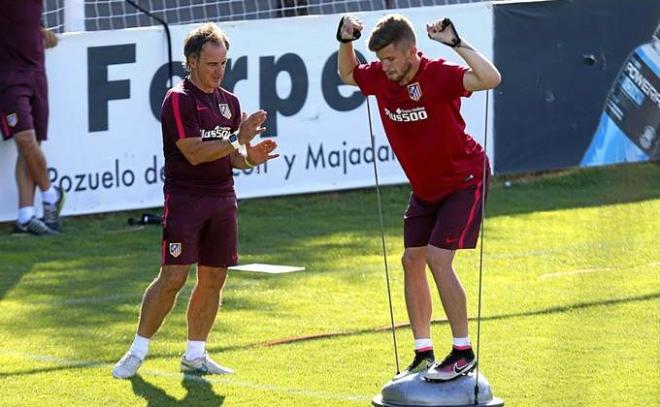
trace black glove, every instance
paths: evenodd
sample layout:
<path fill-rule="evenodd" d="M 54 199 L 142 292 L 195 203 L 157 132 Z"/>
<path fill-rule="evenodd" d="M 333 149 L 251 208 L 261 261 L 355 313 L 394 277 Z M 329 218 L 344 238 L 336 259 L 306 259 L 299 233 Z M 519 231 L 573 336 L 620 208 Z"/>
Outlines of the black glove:
<path fill-rule="evenodd" d="M 341 31 L 344 20 L 345 17 L 342 17 L 339 23 L 336 35 L 336 38 L 339 42 L 346 43 L 354 41 L 360 38 L 362 33 L 358 30 L 354 30 L 353 33 L 353 38 L 351 39 L 346 39 L 342 38 L 341 33 Z"/>
<path fill-rule="evenodd" d="M 449 27 L 451 30 L 454 37 L 450 43 L 449 43 L 442 41 L 440 41 L 444 44 L 453 48 L 457 47 L 461 45 L 461 40 L 457 32 L 453 23 L 449 18 L 446 18 L 442 20 L 442 31 Z"/>

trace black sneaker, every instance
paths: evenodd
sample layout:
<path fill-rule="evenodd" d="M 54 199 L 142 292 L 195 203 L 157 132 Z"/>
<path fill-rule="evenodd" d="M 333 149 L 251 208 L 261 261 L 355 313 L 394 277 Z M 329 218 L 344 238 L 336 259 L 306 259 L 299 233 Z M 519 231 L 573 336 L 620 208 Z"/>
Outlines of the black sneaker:
<path fill-rule="evenodd" d="M 59 215 L 64 205 L 66 198 L 66 193 L 59 187 L 54 187 L 57 191 L 59 196 L 58 200 L 53 204 L 49 204 L 43 201 L 43 221 L 51 230 L 59 231 L 61 223 Z"/>
<path fill-rule="evenodd" d="M 411 364 L 405 369 L 396 375 L 394 377 L 392 380 L 397 380 L 407 376 L 413 374 L 426 370 L 434 364 L 435 358 L 434 354 L 432 350 L 428 351 L 420 352 L 415 352 L 415 357 Z"/>
<path fill-rule="evenodd" d="M 430 380 L 446 381 L 451 380 L 469 372 L 474 369 L 477 363 L 474 353 L 471 347 L 466 349 L 461 350 L 453 348 L 449 355 L 440 363 L 436 363 L 426 372 L 425 377 Z"/>
<path fill-rule="evenodd" d="M 16 222 L 14 230 L 14 233 L 27 233 L 39 236 L 49 235 L 53 235 L 58 233 L 58 232 L 50 228 L 43 222 L 39 219 L 34 216 L 31 219 L 24 223 Z"/>

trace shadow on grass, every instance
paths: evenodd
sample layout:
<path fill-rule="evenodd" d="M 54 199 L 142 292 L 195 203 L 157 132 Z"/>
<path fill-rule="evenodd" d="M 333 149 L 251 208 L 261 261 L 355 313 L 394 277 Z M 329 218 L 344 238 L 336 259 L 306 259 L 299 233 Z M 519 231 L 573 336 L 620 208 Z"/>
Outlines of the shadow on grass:
<path fill-rule="evenodd" d="M 582 309 L 605 306 L 613 306 L 632 303 L 650 301 L 660 298 L 660 291 L 643 295 L 562 305 L 546 308 L 521 312 L 516 312 L 482 317 L 482 321 L 493 321 L 554 314 L 559 314 Z M 242 345 L 209 347 L 210 352 L 224 352 L 239 351 L 257 348 L 270 347 L 293 344 L 315 340 L 354 336 L 366 334 L 380 333 L 391 329 L 390 325 L 384 327 L 370 328 L 348 331 L 320 333 Z M 0 372 L 0 379 L 6 377 L 23 376 L 58 371 L 78 369 L 96 368 L 114 363 L 115 360 L 103 362 L 99 361 L 79 361 L 69 362 L 64 366 L 55 366 L 15 372 Z M 132 384 L 137 395 L 139 389 L 151 389 L 153 398 L 163 397 L 163 400 L 170 399 L 178 403 L 183 401 L 177 401 L 159 389 L 147 383 L 137 375 L 133 380 L 138 382 Z M 210 391 L 214 397 L 224 398 L 213 393 L 208 382 L 199 376 L 185 375 L 183 383 L 187 390 L 193 388 L 191 384 L 186 384 L 187 380 L 195 381 L 196 380 L 206 382 L 202 384 L 199 391 Z M 166 358 L 179 357 L 180 353 L 153 353 L 148 358 Z M 447 324 L 448 320 L 433 320 L 432 324 Z M 396 329 L 408 327 L 408 323 L 395 324 Z M 52 362 L 58 363 L 52 358 L 48 358 Z M 154 406 L 164 404 L 149 404 Z M 209 385 L 208 389 L 202 387 Z"/>
<path fill-rule="evenodd" d="M 514 177 L 510 179 L 499 177 L 491 188 L 486 215 L 491 216 L 515 215 L 543 211 L 602 206 L 616 204 L 631 203 L 660 198 L 660 162 L 653 163 L 630 164 L 606 167 L 573 169 L 534 177 Z M 510 182 L 509 186 L 505 187 L 506 180 Z"/>
<path fill-rule="evenodd" d="M 185 397 L 179 400 L 169 395 L 163 390 L 146 381 L 139 375 L 137 375 L 130 379 L 133 390 L 135 394 L 147 401 L 147 406 L 155 407 L 188 406 L 200 405 L 209 406 L 221 406 L 224 402 L 225 397 L 214 392 L 211 383 L 207 381 L 201 376 L 185 374 L 183 378 L 182 385 L 187 391 Z"/>
<path fill-rule="evenodd" d="M 29 302 L 32 298 L 46 302 L 40 307 L 26 307 L 0 327 L 13 335 L 29 335 L 47 330 L 55 343 L 70 342 L 70 337 L 96 331 L 100 325 L 136 320 L 141 294 L 157 273 L 160 228 L 135 230 L 125 227 L 118 229 L 127 233 L 108 233 L 120 223 L 124 224 L 126 214 L 122 213 L 81 220 L 72 219 L 61 236 L 52 239 L 0 237 L 0 301 L 16 288 L 17 299 Z M 376 198 L 373 188 L 355 191 L 241 201 L 241 251 L 255 254 L 252 259 L 285 262 L 295 259 L 295 264 L 331 264 L 334 257 L 349 253 L 357 240 L 361 246 L 369 244 L 380 255 Z M 487 210 L 487 217 L 546 210 L 606 205 L 616 203 L 641 201 L 660 197 L 660 164 L 644 164 L 584 170 L 573 170 L 536 179 L 512 179 L 513 187 L 504 188 L 500 179 L 494 182 Z M 408 199 L 409 186 L 383 187 L 383 203 L 386 219 L 386 233 L 401 236 L 402 214 Z M 542 310 L 491 316 L 482 319 L 490 320 L 568 311 L 575 308 L 606 305 L 658 298 L 658 293 L 649 296 L 554 307 Z M 224 305 L 231 309 L 263 311 L 269 307 L 268 299 L 255 297 L 237 299 L 227 295 Z M 289 285 L 304 279 L 305 273 L 284 279 L 262 275 L 240 275 L 238 280 L 245 283 L 266 281 L 273 286 Z M 373 329 L 311 335 L 300 340 L 378 332 Z M 328 245 L 323 245 L 323 237 L 333 233 L 355 237 Z M 129 296 L 119 303 L 92 302 L 88 299 Z M 241 346 L 214 348 L 217 352 L 263 346 L 263 342 Z M 40 277 L 18 284 L 36 266 Z M 71 369 L 85 366 L 69 366 L 52 369 Z M 285 338 L 281 343 L 295 342 L 294 338 Z M 63 301 L 50 303 L 51 299 L 63 297 Z M 98 352 L 106 354 L 101 344 Z M 314 245 L 316 236 L 322 243 Z M 0 377 L 11 375 L 0 371 Z"/>
<path fill-rule="evenodd" d="M 28 272 L 32 268 L 33 264 L 27 264 L 19 266 L 14 265 L 3 270 L 1 274 L 0 281 L 0 300 L 2 300 L 8 292 L 12 290 L 17 283 L 21 280 L 22 276 Z"/>
<path fill-rule="evenodd" d="M 496 216 L 521 214 L 539 211 L 599 206 L 622 203 L 630 203 L 660 198 L 660 162 L 590 168 L 576 168 L 552 173 L 515 176 L 501 176 L 493 178 L 487 206 L 487 216 Z M 246 200 L 240 200 L 240 216 L 262 218 L 285 226 L 277 231 L 286 238 L 301 234 L 307 236 L 314 235 L 317 230 L 313 227 L 299 228 L 297 220 L 308 218 L 305 222 L 314 226 L 351 231 L 362 231 L 366 221 L 377 218 L 377 209 L 375 187 L 344 191 Z M 383 186 L 381 190 L 384 215 L 391 220 L 401 218 L 407 204 L 410 191 L 409 185 Z M 253 234 L 248 234 L 246 240 L 251 244 Z"/>
<path fill-rule="evenodd" d="M 277 253 L 284 258 L 303 242 L 335 233 L 369 237 L 380 235 L 376 197 L 374 187 L 348 191 L 319 193 L 311 195 L 276 197 L 253 200 L 241 200 L 239 204 L 241 219 L 250 220 L 241 224 L 240 243 L 242 253 Z M 492 182 L 486 209 L 486 217 L 511 216 L 543 211 L 595 207 L 660 199 L 660 163 L 645 163 L 595 168 L 574 169 L 541 175 L 510 177 L 495 177 Z M 408 185 L 381 187 L 382 203 L 386 233 L 402 237 L 403 214 L 407 205 L 410 189 Z M 263 233 L 263 224 L 268 224 L 270 230 L 275 230 L 278 234 Z M 309 254 L 310 258 L 326 249 L 318 248 L 320 250 Z M 506 181 L 511 182 L 510 186 L 505 186 Z"/>
<path fill-rule="evenodd" d="M 660 298 L 660 292 L 656 292 L 639 296 L 596 301 L 564 305 L 529 311 L 509 313 L 489 316 L 480 318 L 483 321 L 492 321 L 503 320 L 542 315 L 559 314 L 569 312 L 576 310 L 602 306 L 610 306 L 629 303 L 653 300 Z M 348 331 L 321 333 L 280 339 L 252 345 L 247 345 L 244 347 L 268 347 L 322 339 L 353 336 L 365 334 L 369 334 L 391 330 L 391 325 L 378 328 L 371 328 Z M 443 319 L 432 320 L 432 324 L 447 324 L 449 320 Z M 399 323 L 394 325 L 396 329 L 409 327 L 410 323 Z M 470 320 L 477 320 L 471 316 Z"/>

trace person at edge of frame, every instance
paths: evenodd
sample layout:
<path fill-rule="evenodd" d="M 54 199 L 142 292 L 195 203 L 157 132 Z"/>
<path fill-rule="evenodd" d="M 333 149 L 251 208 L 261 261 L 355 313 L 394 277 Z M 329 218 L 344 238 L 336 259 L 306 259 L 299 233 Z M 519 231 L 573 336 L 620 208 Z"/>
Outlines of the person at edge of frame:
<path fill-rule="evenodd" d="M 48 84 L 45 65 L 45 48 L 54 48 L 58 43 L 58 37 L 42 25 L 43 0 L 25 0 L 4 2 L 0 20 L 0 132 L 5 140 L 13 139 L 17 148 L 17 155 L 15 175 L 18 192 L 18 211 L 13 233 L 23 233 L 41 236 L 58 234 L 61 228 L 61 214 L 67 195 L 61 188 L 52 184 L 48 175 L 46 155 L 40 143 L 48 139 Z M 34 205 L 36 187 L 41 191 L 42 205 L 42 219 L 37 216 Z"/>

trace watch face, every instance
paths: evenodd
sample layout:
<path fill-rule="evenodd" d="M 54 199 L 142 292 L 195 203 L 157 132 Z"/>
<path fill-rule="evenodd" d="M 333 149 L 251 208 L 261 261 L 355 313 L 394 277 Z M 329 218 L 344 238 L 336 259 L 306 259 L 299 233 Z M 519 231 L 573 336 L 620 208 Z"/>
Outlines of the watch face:
<path fill-rule="evenodd" d="M 232 143 L 236 141 L 237 141 L 237 137 L 236 133 L 232 133 L 231 135 L 230 133 L 229 139 L 228 137 L 230 143 Z"/>

